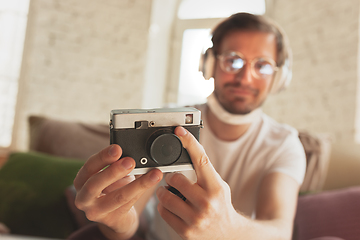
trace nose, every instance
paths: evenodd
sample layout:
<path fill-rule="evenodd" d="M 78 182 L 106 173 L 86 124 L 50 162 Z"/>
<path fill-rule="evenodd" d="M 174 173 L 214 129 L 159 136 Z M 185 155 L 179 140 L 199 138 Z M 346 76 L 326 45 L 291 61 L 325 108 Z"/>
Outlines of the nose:
<path fill-rule="evenodd" d="M 235 75 L 235 81 L 237 81 L 241 83 L 242 84 L 247 85 L 253 82 L 253 78 L 251 70 L 251 66 L 249 64 L 245 64 L 245 65 L 242 70 Z"/>

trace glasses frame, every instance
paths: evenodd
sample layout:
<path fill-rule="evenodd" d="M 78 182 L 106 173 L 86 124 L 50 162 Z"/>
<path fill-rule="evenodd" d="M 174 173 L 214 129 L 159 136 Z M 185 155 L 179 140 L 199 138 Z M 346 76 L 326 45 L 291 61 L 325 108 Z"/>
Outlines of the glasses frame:
<path fill-rule="evenodd" d="M 249 61 L 246 59 L 242 53 L 234 51 L 228 51 L 218 55 L 217 56 L 216 58 L 220 60 L 220 67 L 224 72 L 232 74 L 236 74 L 242 71 L 246 65 Z M 268 57 L 256 57 L 250 61 L 250 67 L 252 76 L 257 79 L 268 79 L 269 75 L 265 77 L 263 76 L 259 76 L 254 69 L 255 63 L 259 60 L 261 59 L 266 61 L 269 62 L 274 72 L 271 76 L 273 76 L 279 69 L 279 67 L 277 67 L 276 62 L 272 59 Z M 224 65 L 224 60 L 225 56 L 229 56 L 229 55 L 233 56 L 237 56 L 243 60 L 245 65 L 241 68 L 237 70 L 233 71 L 228 71 Z"/>

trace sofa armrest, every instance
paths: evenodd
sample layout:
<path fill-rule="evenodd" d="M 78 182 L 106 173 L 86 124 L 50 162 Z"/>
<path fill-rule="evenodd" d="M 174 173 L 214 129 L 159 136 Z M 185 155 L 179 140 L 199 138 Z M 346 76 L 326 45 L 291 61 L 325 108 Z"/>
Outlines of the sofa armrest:
<path fill-rule="evenodd" d="M 331 236 L 341 238 L 348 240 L 355 240 L 359 239 L 360 233 L 360 187 L 351 187 L 351 188 L 329 191 L 315 194 L 300 196 L 299 198 L 294 227 L 294 240 L 307 240 L 324 236 Z"/>

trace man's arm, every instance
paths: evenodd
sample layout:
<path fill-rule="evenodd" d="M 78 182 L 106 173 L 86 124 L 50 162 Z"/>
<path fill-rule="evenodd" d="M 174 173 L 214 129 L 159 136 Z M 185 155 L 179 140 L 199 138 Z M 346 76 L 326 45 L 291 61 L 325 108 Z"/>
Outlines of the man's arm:
<path fill-rule="evenodd" d="M 266 176 L 262 181 L 257 199 L 256 212 L 256 218 L 254 227 L 262 228 L 262 231 L 269 232 L 266 238 L 272 239 L 291 239 L 294 218 L 297 202 L 299 188 L 299 184 L 291 177 L 282 173 L 275 172 Z M 272 238 L 268 237 L 273 236 Z"/>
<path fill-rule="evenodd" d="M 187 150 L 192 160 L 197 176 L 197 183 L 190 182 L 185 176 L 177 173 L 170 174 L 165 177 L 166 182 L 180 191 L 186 199 L 186 202 L 168 191 L 163 187 L 158 188 L 157 193 L 159 200 L 158 210 L 163 219 L 184 239 L 270 239 L 291 239 L 292 224 L 296 205 L 297 193 L 299 187 L 296 181 L 284 174 L 280 173 L 272 173 L 265 177 L 261 185 L 257 205 L 257 217 L 255 220 L 247 218 L 240 213 L 236 212 L 231 202 L 231 192 L 229 187 L 222 179 L 213 167 L 204 150 L 192 135 L 182 128 L 178 128 L 174 131 L 179 137 Z"/>

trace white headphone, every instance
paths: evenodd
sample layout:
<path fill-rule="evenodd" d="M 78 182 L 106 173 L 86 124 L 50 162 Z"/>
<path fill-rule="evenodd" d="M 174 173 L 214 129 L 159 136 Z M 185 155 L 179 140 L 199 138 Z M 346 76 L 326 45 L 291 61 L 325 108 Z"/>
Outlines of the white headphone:
<path fill-rule="evenodd" d="M 270 91 L 271 94 L 277 93 L 287 88 L 291 82 L 292 76 L 292 54 L 291 49 L 288 43 L 288 41 L 284 32 L 278 25 L 274 23 L 274 24 L 279 31 L 283 40 L 284 49 L 286 58 L 285 59 L 283 65 L 279 67 L 279 70 L 275 74 Z M 199 66 L 199 71 L 201 71 L 205 79 L 208 80 L 213 77 L 216 60 L 214 53 L 212 48 L 208 48 L 201 56 Z"/>

